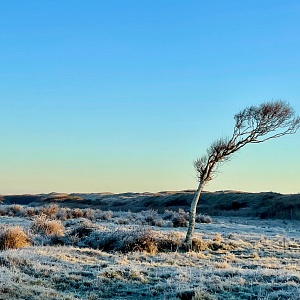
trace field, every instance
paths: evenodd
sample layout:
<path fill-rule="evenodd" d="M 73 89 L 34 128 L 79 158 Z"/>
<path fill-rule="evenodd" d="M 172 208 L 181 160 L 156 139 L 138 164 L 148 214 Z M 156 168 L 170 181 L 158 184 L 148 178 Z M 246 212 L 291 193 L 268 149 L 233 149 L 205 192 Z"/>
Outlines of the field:
<path fill-rule="evenodd" d="M 300 299 L 300 221 L 283 219 L 260 219 L 256 217 L 216 216 L 198 215 L 192 250 L 184 249 L 183 244 L 187 222 L 187 213 L 183 210 L 167 210 L 160 212 L 152 209 L 139 212 L 123 211 L 107 211 L 89 208 L 62 207 L 56 204 L 46 205 L 33 207 L 27 205 L 13 204 L 0 206 L 0 299 L 198 299 Z"/>

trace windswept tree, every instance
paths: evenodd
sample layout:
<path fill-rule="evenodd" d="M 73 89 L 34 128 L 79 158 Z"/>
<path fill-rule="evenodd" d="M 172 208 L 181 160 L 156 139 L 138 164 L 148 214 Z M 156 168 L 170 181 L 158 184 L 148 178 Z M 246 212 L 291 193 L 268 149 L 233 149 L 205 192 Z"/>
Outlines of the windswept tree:
<path fill-rule="evenodd" d="M 208 149 L 206 154 L 194 161 L 194 166 L 196 170 L 199 183 L 198 187 L 191 204 L 189 215 L 189 226 L 187 232 L 185 241 L 187 246 L 191 246 L 192 238 L 194 232 L 196 211 L 197 206 L 202 190 L 207 183 L 212 180 L 220 163 L 226 162 L 230 159 L 231 155 L 239 150 L 247 144 L 252 143 L 261 143 L 267 140 L 280 137 L 289 134 L 293 134 L 300 128 L 300 117 L 296 115 L 292 107 L 288 104 L 282 101 L 266 102 L 258 106 L 251 106 L 242 110 L 234 116 L 235 122 L 233 133 L 231 138 L 221 138 L 212 143 Z"/>

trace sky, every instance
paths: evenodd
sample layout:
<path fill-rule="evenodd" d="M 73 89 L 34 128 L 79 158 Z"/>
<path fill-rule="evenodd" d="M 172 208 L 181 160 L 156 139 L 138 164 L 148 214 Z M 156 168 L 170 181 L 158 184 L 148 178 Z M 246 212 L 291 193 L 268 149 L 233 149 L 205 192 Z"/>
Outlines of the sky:
<path fill-rule="evenodd" d="M 279 1 L 275 0 L 214 1 L 144 0 L 76 0 L 26 1 L 4 0 L 0 2 L 0 170 L 0 194 L 66 192 L 136 192 L 196 189 L 197 183 L 193 160 L 202 155 L 215 139 L 232 134 L 235 113 L 248 106 L 279 99 L 288 101 L 300 115 L 300 2 L 296 0 Z M 300 193 L 300 132 L 260 144 L 248 145 L 235 155 L 233 159 L 221 167 L 218 176 L 206 186 L 206 190 L 238 190 L 252 192 L 270 191 L 284 193 Z"/>

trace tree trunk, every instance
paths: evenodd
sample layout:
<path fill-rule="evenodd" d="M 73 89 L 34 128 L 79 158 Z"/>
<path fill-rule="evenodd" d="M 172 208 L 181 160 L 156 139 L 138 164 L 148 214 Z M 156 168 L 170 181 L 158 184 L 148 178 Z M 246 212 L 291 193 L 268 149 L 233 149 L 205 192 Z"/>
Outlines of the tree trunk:
<path fill-rule="evenodd" d="M 186 245 L 190 248 L 192 244 L 192 237 L 194 232 L 196 213 L 197 206 L 203 187 L 203 186 L 202 182 L 200 182 L 197 190 L 194 196 L 193 200 L 191 204 L 189 215 L 189 224 L 187 232 L 185 241 Z"/>

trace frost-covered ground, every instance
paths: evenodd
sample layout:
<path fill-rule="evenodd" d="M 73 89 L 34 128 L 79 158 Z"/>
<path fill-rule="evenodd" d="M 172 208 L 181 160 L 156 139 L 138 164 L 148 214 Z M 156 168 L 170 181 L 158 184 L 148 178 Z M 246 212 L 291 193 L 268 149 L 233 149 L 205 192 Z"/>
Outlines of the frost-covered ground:
<path fill-rule="evenodd" d="M 0 299 L 195 299 L 300 299 L 300 221 L 266 220 L 243 218 L 214 218 L 212 223 L 196 223 L 196 237 L 203 242 L 211 243 L 212 247 L 203 246 L 203 250 L 186 252 L 176 247 L 169 251 L 155 251 L 151 254 L 144 251 L 104 251 L 102 246 L 104 238 L 101 234 L 105 234 L 106 243 L 109 234 L 139 231 L 141 227 L 155 237 L 165 238 L 169 236 L 182 242 L 187 227 L 175 228 L 162 217 L 159 226 L 151 226 L 142 222 L 147 212 L 137 214 L 120 212 L 101 219 L 97 218 L 87 222 L 82 217 L 64 220 L 65 235 L 59 238 L 44 235 L 33 231 L 33 227 L 35 216 L 10 216 L 4 215 L 0 217 L 0 226 L 2 230 L 8 226 L 21 226 L 32 240 L 35 245 L 25 248 L 5 250 L 0 252 Z M 153 211 L 148 213 L 147 219 L 156 219 L 161 217 Z M 91 230 L 82 236 L 78 228 L 87 228 Z M 120 239 L 124 242 L 124 235 Z"/>

